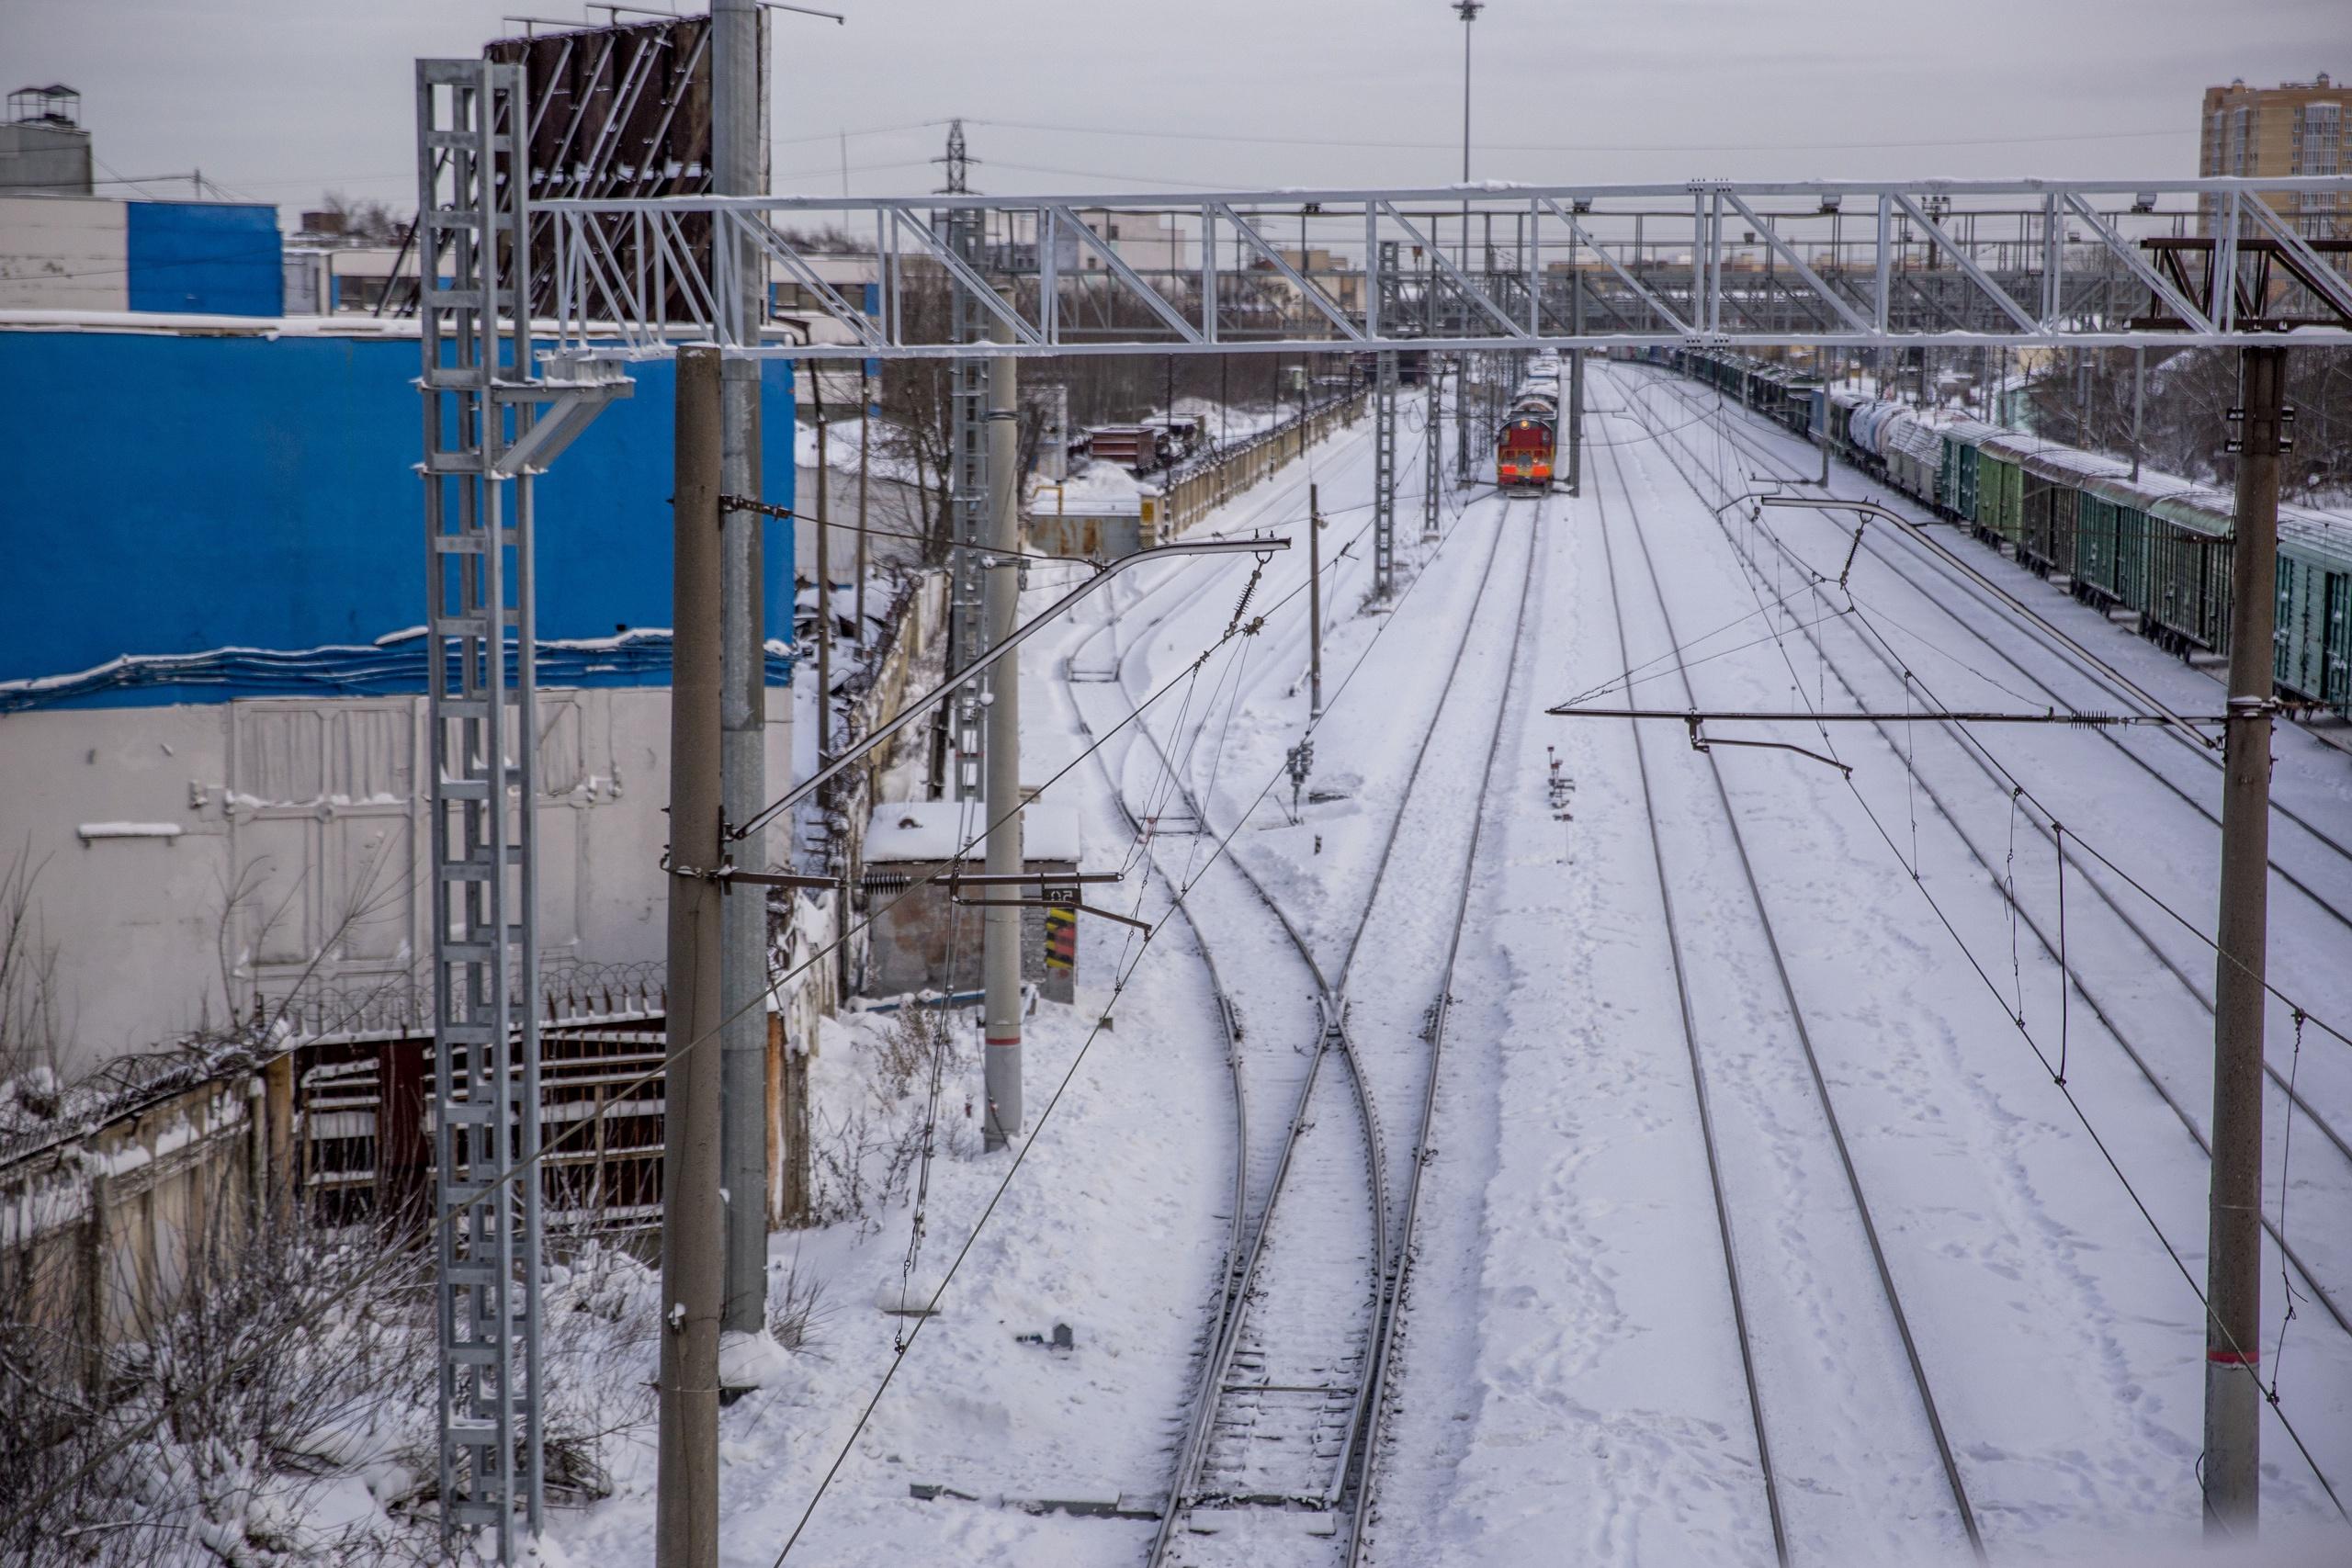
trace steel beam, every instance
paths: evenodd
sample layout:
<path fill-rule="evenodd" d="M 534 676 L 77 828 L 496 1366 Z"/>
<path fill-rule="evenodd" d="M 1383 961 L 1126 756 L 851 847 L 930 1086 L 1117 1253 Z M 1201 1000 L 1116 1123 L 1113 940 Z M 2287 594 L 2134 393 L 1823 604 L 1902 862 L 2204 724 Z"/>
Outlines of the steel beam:
<path fill-rule="evenodd" d="M 2182 346 L 2277 341 L 2279 318 L 2239 323 L 2226 294 L 2218 310 L 2181 314 L 2180 292 L 2139 251 L 2196 232 L 2225 275 L 2245 243 L 2284 247 L 2296 275 L 2279 288 L 2325 308 L 2287 323 L 2301 344 L 2352 344 L 2352 284 L 2327 254 L 2279 240 L 2263 196 L 2330 197 L 2352 209 L 2352 176 L 2260 180 L 1770 182 L 1271 191 L 1108 197 L 717 197 L 567 199 L 542 203 L 564 300 L 557 358 L 618 359 L 671 354 L 676 342 L 710 340 L 732 355 L 821 359 L 1229 353 L 1317 354 L 1344 349 L 1611 349 L 1700 343 L 1719 347 Z M 835 288 L 808 288 L 816 310 L 840 328 L 805 343 L 765 342 L 712 306 L 722 282 L 685 239 L 699 220 L 745 231 L 769 265 L 807 287 L 815 271 L 806 248 L 811 226 L 862 233 L 871 221 L 872 249 L 864 256 L 889 305 L 878 325 Z M 928 276 L 965 289 L 1014 333 L 1001 350 L 910 324 L 903 290 Z M 1298 267 L 1271 238 L 1273 214 L 1313 217 L 1351 276 L 1365 279 L 1362 304 Z M 1609 272 L 1590 290 L 1600 325 L 1563 329 L 1566 283 L 1524 266 L 1562 246 L 1592 248 Z M 1115 210 L 1198 250 L 1197 265 L 1149 266 L 1078 218 L 1079 209 Z M 1475 268 L 1433 242 L 1433 220 L 1502 219 L 1523 241 L 1512 256 Z M 1424 299 L 1409 310 L 1383 299 L 1369 276 L 1382 244 L 1411 243 L 1425 254 Z M 936 226 L 943 212 L 950 229 L 1037 233 L 1035 257 L 963 256 Z M 1146 304 L 1149 315 L 1121 324 L 1070 309 L 1109 286 Z M 1034 321 L 997 299 L 989 286 L 1010 279 L 1038 297 Z M 1056 259 L 1071 236 L 1100 269 L 1073 273 Z M 1876 222 L 1858 243 L 1837 231 L 1842 215 Z M 1917 224 L 1925 246 L 1897 243 L 1896 224 Z M 2175 316 L 2135 311 L 2140 288 Z M 2078 220 L 2088 238 L 2070 246 L 2064 231 Z"/>

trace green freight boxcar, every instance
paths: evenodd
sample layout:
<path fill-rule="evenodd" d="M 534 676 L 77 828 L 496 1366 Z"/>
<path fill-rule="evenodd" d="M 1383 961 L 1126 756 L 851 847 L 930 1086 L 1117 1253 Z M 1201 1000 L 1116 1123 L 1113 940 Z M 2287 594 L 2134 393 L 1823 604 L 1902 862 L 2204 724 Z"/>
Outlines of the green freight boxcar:
<path fill-rule="evenodd" d="M 1923 438 L 1916 454 L 1905 442 L 1888 462 L 1889 478 L 1993 543 L 2010 545 L 2024 564 L 2067 576 L 2074 594 L 2095 605 L 2135 611 L 2142 634 L 2182 655 L 2226 649 L 2232 622 L 2233 497 L 2202 485 L 2150 471 L 2132 479 L 2120 463 L 1967 420 L 1881 412 L 1871 422 L 1933 433 L 1942 445 L 1931 469 Z M 2352 516 L 2290 506 L 2280 507 L 2273 681 L 2280 693 L 2352 716 Z M 1852 456 L 1853 415 L 1872 401 L 1843 389 L 1821 398 L 1827 429 L 1815 436 Z M 1690 362 L 1689 373 L 1704 378 L 1703 367 Z"/>
<path fill-rule="evenodd" d="M 1943 428 L 1943 453 L 1939 471 L 1937 502 L 1943 511 L 1957 521 L 1973 525 L 1979 504 L 1980 462 L 1979 447 L 1984 439 L 1999 434 L 1998 428 L 1974 421 L 1962 420 Z"/>
<path fill-rule="evenodd" d="M 1996 545 L 2014 541 L 2019 527 L 2018 518 L 2021 486 L 2019 469 L 1988 445 L 1980 446 L 1978 466 L 1979 486 L 1974 521 L 1976 534 L 1989 543 Z"/>
<path fill-rule="evenodd" d="M 2017 551 L 2026 544 L 2026 476 L 2023 465 L 2028 457 L 2057 447 L 2055 444 L 2027 434 L 2006 432 L 1985 437 L 1979 446 L 1979 492 L 1975 530 L 1989 542 L 2005 543 Z"/>
<path fill-rule="evenodd" d="M 2274 639 L 2274 678 L 2278 688 L 2291 695 L 2344 711 L 2352 710 L 2352 518 L 2307 509 L 2281 507 Z"/>
<path fill-rule="evenodd" d="M 2144 508 L 2152 494 L 2122 473 L 2087 477 L 2077 499 L 2076 565 L 2073 582 L 2076 597 L 2103 607 L 2143 608 L 2146 601 L 2147 522 Z"/>
<path fill-rule="evenodd" d="M 2032 437 L 2005 433 L 1985 438 L 1979 446 L 1979 488 L 1974 523 L 1976 532 L 1989 543 L 2017 546 L 2023 533 L 2023 455 L 2035 445 Z"/>
<path fill-rule="evenodd" d="M 2018 555 L 2020 562 L 2045 574 L 2062 574 L 2072 583 L 2088 571 L 2095 581 L 2108 570 L 2110 552 L 2104 533 L 2093 540 L 2089 558 L 2085 558 L 2082 536 L 2082 501 L 2086 489 L 2093 481 L 2127 476 L 2125 465 L 2103 457 L 2049 444 L 2023 458 L 2024 515 Z"/>
<path fill-rule="evenodd" d="M 2149 602 L 2143 609 L 2143 628 L 2160 644 L 2179 652 L 2219 651 L 2227 647 L 2233 529 L 2232 497 L 2202 487 L 2189 487 L 2153 501 L 2149 506 Z"/>

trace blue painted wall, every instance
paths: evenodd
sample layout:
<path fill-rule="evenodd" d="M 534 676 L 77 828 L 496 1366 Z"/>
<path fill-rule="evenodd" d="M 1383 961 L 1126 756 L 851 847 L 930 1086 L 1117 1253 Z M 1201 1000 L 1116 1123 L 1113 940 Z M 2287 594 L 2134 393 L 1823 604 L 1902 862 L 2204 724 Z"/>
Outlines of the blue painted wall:
<path fill-rule="evenodd" d="M 180 311 L 271 317 L 282 314 L 282 244 L 275 206 L 141 201 L 126 203 L 126 244 L 130 309 L 143 311 Z"/>
<path fill-rule="evenodd" d="M 12 568 L 0 575 L 0 682 L 73 675 L 130 655 L 143 663 L 61 690 L 0 690 L 0 705 L 214 701 L 265 693 L 424 689 L 422 639 L 379 649 L 378 640 L 423 623 L 425 614 L 417 345 L 413 340 L 221 338 L 142 333 L 0 332 L 0 379 L 20 390 L 0 436 L 0 547 Z M 623 628 L 669 626 L 673 371 L 665 361 L 632 367 L 636 394 L 605 412 L 537 482 L 540 639 L 612 638 Z M 553 651 L 552 683 L 667 683 L 667 638 L 636 639 L 625 649 Z M 763 457 L 766 500 L 789 507 L 794 478 L 790 366 L 765 366 Z M 766 536 L 768 637 L 792 640 L 792 530 L 772 522 Z"/>

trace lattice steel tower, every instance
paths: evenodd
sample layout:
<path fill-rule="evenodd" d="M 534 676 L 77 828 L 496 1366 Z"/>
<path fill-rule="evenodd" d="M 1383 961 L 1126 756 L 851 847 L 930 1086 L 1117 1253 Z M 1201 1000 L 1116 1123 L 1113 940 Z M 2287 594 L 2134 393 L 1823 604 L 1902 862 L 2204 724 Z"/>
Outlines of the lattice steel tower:
<path fill-rule="evenodd" d="M 514 1560 L 516 1509 L 535 1535 L 543 1517 L 540 1305 L 542 1246 L 534 814 L 537 795 L 532 479 L 628 381 L 615 373 L 574 371 L 587 379 L 554 384 L 536 378 L 529 323 L 524 72 L 520 66 L 472 59 L 416 62 L 419 289 L 427 567 L 427 683 L 435 1060 L 432 1088 L 439 1413 L 438 1482 L 446 1548 L 461 1533 L 493 1529 L 500 1561 Z"/>
<path fill-rule="evenodd" d="M 1397 355 L 1392 349 L 1375 354 L 1374 397 L 1374 597 L 1384 604 L 1393 597 L 1395 583 L 1395 523 L 1397 468 Z M 1397 243 L 1384 240 L 1377 250 L 1378 287 L 1384 294 L 1391 294 L 1397 268 Z"/>
<path fill-rule="evenodd" d="M 952 675 L 985 652 L 984 574 L 979 565 L 990 533 L 992 504 L 988 415 L 991 365 L 985 359 L 964 357 L 950 366 L 950 581 L 947 669 Z M 956 800 L 978 800 L 982 794 L 986 680 L 958 689 L 948 709 L 952 779 L 947 795 Z M 944 238 L 956 256 L 975 274 L 985 265 L 985 215 L 968 209 L 952 209 L 944 213 Z M 951 278 L 951 336 L 959 343 L 984 336 L 985 311 L 962 281 Z M 951 120 L 944 158 L 945 184 L 941 194 L 967 194 L 969 160 L 961 119 Z"/>
<path fill-rule="evenodd" d="M 980 566 L 991 531 L 992 492 L 989 457 L 989 401 L 992 366 L 989 360 L 968 357 L 956 360 L 951 368 L 951 476 L 950 616 L 947 658 L 951 674 L 984 653 L 988 639 L 984 605 L 985 574 Z M 984 694 L 989 685 L 985 677 L 957 690 L 952 706 L 953 799 L 978 800 L 983 794 Z M 982 254 L 980 215 L 967 209 L 950 213 L 949 234 L 956 254 L 977 270 Z M 984 334 L 984 312 L 965 285 L 953 281 L 952 331 L 956 341 L 969 341 Z"/>
<path fill-rule="evenodd" d="M 539 1312 L 538 1055 L 535 992 L 533 809 L 536 782 L 530 491 L 520 486 L 511 521 L 500 463 L 514 414 L 528 415 L 508 388 L 529 374 L 528 311 L 515 308 L 516 253 L 527 221 L 516 147 L 524 99 L 521 67 L 471 61 L 418 62 L 421 386 L 426 402 L 424 492 L 430 557 L 428 668 L 435 1013 L 434 1138 L 438 1257 L 439 1479 L 445 1536 L 493 1527 L 502 1558 L 511 1558 L 517 1503 L 536 1533 L 543 1507 Z"/>

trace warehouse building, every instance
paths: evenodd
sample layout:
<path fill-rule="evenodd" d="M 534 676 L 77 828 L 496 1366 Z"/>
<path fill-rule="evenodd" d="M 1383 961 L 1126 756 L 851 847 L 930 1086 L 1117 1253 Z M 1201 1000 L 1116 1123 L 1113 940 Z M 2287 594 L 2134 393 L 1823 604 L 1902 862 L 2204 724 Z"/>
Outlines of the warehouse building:
<path fill-rule="evenodd" d="M 20 389 L 0 466 L 0 538 L 13 567 L 0 576 L 0 877 L 28 887 L 26 925 L 43 955 L 39 1021 L 68 1075 L 292 999 L 307 1019 L 415 1016 L 428 942 L 425 692 L 427 659 L 415 325 L 395 321 L 119 313 L 0 310 L 0 375 Z M 550 974 L 659 963 L 663 954 L 662 808 L 667 794 L 673 369 L 654 361 L 633 367 L 635 395 L 610 407 L 537 482 L 541 953 Z M 792 659 L 791 532 L 775 525 L 767 544 L 770 686 L 788 689 Z M 790 367 L 767 366 L 763 457 L 768 500 L 792 502 Z M 771 696 L 770 777 L 789 776 L 789 701 Z M 121 204 L 27 197 L 51 210 Z"/>

